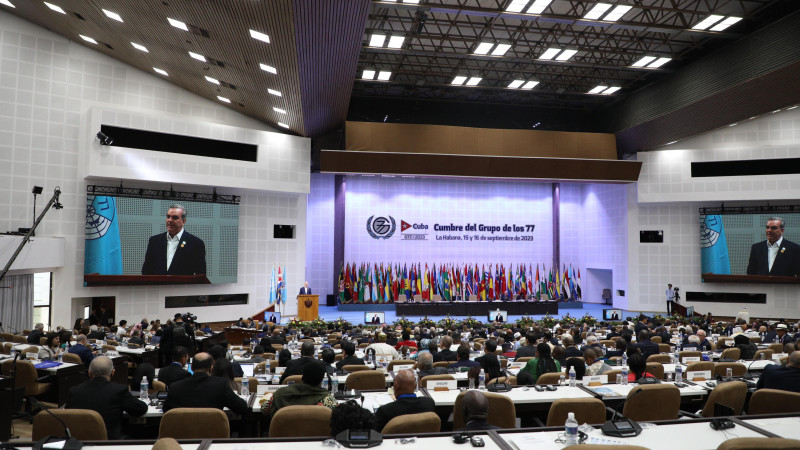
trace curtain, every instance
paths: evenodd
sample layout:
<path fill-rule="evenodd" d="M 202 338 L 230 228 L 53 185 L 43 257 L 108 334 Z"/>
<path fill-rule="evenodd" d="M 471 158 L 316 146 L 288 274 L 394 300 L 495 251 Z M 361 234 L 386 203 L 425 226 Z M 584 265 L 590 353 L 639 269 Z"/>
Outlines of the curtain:
<path fill-rule="evenodd" d="M 33 312 L 34 282 L 34 274 L 21 275 L 7 276 L 0 282 L 0 321 L 3 329 L 7 332 L 20 332 L 24 329 L 32 328 Z"/>

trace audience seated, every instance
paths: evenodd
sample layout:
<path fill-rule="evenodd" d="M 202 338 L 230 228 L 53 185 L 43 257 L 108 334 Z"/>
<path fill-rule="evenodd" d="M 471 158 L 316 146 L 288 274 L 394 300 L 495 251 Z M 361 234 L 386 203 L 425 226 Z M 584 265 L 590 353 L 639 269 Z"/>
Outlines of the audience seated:
<path fill-rule="evenodd" d="M 27 337 L 27 343 L 34 345 L 39 345 L 41 338 L 45 336 L 44 331 L 44 327 L 43 323 L 37 323 L 34 328 Z"/>
<path fill-rule="evenodd" d="M 789 356 L 787 363 L 785 367 L 781 367 L 777 365 L 769 365 L 765 367 L 757 383 L 757 388 L 777 389 L 795 392 L 800 392 L 800 351 L 794 351 Z"/>
<path fill-rule="evenodd" d="M 628 357 L 628 363 L 630 370 L 628 377 L 628 382 L 634 382 L 640 378 L 645 376 L 650 377 L 654 376 L 646 371 L 646 362 L 644 356 L 638 353 L 634 353 Z"/>
<path fill-rule="evenodd" d="M 597 347 L 590 347 L 585 349 L 583 353 L 586 366 L 586 375 L 592 376 L 597 375 L 601 375 L 613 369 L 602 360 L 597 358 L 602 355 L 602 351 Z"/>
<path fill-rule="evenodd" d="M 187 407 L 203 407 L 223 409 L 227 407 L 235 413 L 245 415 L 248 411 L 247 402 L 237 395 L 231 388 L 225 379 L 210 376 L 214 361 L 211 355 L 207 353 L 199 353 L 194 356 L 192 364 L 193 376 L 182 380 L 173 382 L 169 389 L 163 408 L 164 413 L 172 408 Z"/>
<path fill-rule="evenodd" d="M 536 357 L 533 359 L 528 361 L 524 367 L 519 371 L 521 372 L 525 371 L 531 374 L 534 380 L 538 380 L 539 376 L 545 373 L 556 372 L 561 371 L 561 366 L 559 362 L 552 358 L 550 346 L 546 343 L 539 343 L 536 348 Z"/>
<path fill-rule="evenodd" d="M 654 354 L 658 354 L 660 351 L 658 344 L 655 343 L 650 340 L 649 332 L 645 329 L 638 332 L 637 337 L 637 343 L 632 345 L 632 347 L 640 350 L 645 361 L 646 361 L 648 357 Z"/>
<path fill-rule="evenodd" d="M 396 400 L 380 407 L 375 413 L 376 419 L 376 429 L 381 430 L 393 418 L 401 415 L 435 411 L 435 404 L 432 398 L 426 397 L 418 397 L 415 393 L 417 387 L 414 373 L 410 370 L 403 370 L 396 374 L 394 382 L 394 393 Z"/>
<path fill-rule="evenodd" d="M 315 347 L 313 342 L 307 341 L 302 343 L 301 348 L 301 357 L 297 359 L 287 361 L 286 365 L 286 369 L 280 379 L 280 384 L 285 384 L 285 380 L 288 376 L 295 375 L 302 375 L 306 366 L 309 365 L 316 365 L 320 367 L 324 373 L 323 362 L 314 359 Z M 358 359 L 363 362 L 363 360 Z"/>
<path fill-rule="evenodd" d="M 565 377 L 568 377 L 569 371 L 574 368 L 576 373 L 576 380 L 582 380 L 585 375 L 587 375 L 586 371 L 587 369 L 586 364 L 584 358 L 575 357 L 571 357 L 566 360 L 564 368 L 565 370 Z"/>
<path fill-rule="evenodd" d="M 453 341 L 452 337 L 448 336 L 443 336 L 440 341 L 440 350 L 434 354 L 434 362 L 447 361 L 454 361 L 458 360 L 458 356 L 456 352 L 450 349 L 452 345 Z"/>
<path fill-rule="evenodd" d="M 349 400 L 333 408 L 330 421 L 331 433 L 334 437 L 344 430 L 356 430 L 377 429 L 375 415 L 366 409 L 361 407 L 355 400 Z"/>
<path fill-rule="evenodd" d="M 214 360 L 214 361 L 210 375 L 214 377 L 218 377 L 225 380 L 230 388 L 235 392 L 239 392 L 239 387 L 235 381 L 234 373 L 232 363 L 225 358 L 219 358 Z"/>
<path fill-rule="evenodd" d="M 355 346 L 352 342 L 346 341 L 341 344 L 341 348 L 344 354 L 344 358 L 336 363 L 336 368 L 339 369 L 346 365 L 365 365 L 363 358 L 359 358 L 354 355 L 355 351 Z"/>
<path fill-rule="evenodd" d="M 71 346 L 68 352 L 78 355 L 81 359 L 85 367 L 89 367 L 91 362 L 94 357 L 94 353 L 89 347 L 88 340 L 86 335 L 81 334 L 77 336 L 75 345 Z"/>
<path fill-rule="evenodd" d="M 456 353 L 457 353 L 458 361 L 448 366 L 457 370 L 463 367 L 468 368 L 477 367 L 481 366 L 479 362 L 471 360 L 470 357 L 470 349 L 466 344 L 462 344 L 458 349 Z"/>
<path fill-rule="evenodd" d="M 323 364 L 314 363 L 316 364 L 306 364 L 303 366 L 302 379 L 302 383 L 295 383 L 285 387 L 280 388 L 274 392 L 271 398 L 262 405 L 262 411 L 271 419 L 277 411 L 284 407 L 292 405 L 321 405 L 333 409 L 337 404 L 337 402 L 327 389 L 321 387 L 321 383 L 326 374 Z"/>
<path fill-rule="evenodd" d="M 752 360 L 758 350 L 758 348 L 756 344 L 750 341 L 750 338 L 744 334 L 740 334 L 734 337 L 734 347 L 740 349 L 740 359 L 745 360 Z"/>
<path fill-rule="evenodd" d="M 485 371 L 486 381 L 502 376 L 503 376 L 501 369 L 499 360 L 495 352 L 497 349 L 497 342 L 492 339 L 490 339 L 484 342 L 484 355 L 476 358 L 475 359 Z"/>
<path fill-rule="evenodd" d="M 418 363 L 418 374 L 419 380 L 426 376 L 442 374 L 447 373 L 447 369 L 442 367 L 433 368 L 433 356 L 428 352 L 423 352 L 419 354 L 417 359 Z"/>
<path fill-rule="evenodd" d="M 335 358 L 335 354 L 334 350 L 328 347 L 322 349 L 321 354 L 321 358 L 324 364 L 324 367 L 328 375 L 332 375 L 336 373 L 336 368 L 334 365 Z"/>
<path fill-rule="evenodd" d="M 158 380 L 164 383 L 168 388 L 171 383 L 177 381 L 190 377 L 191 375 L 185 368 L 188 362 L 188 353 L 186 348 L 182 347 L 177 347 L 173 353 L 173 361 L 169 366 L 163 367 L 159 370 L 158 376 Z"/>
<path fill-rule="evenodd" d="M 487 420 L 489 412 L 489 403 L 487 398 L 481 391 L 475 390 L 470 390 L 464 396 L 462 404 L 463 408 L 463 416 L 466 424 L 457 431 L 476 431 L 500 429 L 500 427 L 489 424 Z"/>

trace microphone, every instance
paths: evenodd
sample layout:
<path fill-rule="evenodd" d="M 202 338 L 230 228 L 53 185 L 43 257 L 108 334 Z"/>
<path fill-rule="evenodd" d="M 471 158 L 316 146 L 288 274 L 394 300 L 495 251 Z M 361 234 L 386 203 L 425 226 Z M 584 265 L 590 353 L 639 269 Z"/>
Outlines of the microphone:
<path fill-rule="evenodd" d="M 36 399 L 30 396 L 29 398 L 35 406 L 48 413 L 63 426 L 66 437 L 64 444 L 61 448 L 67 450 L 80 450 L 83 446 L 82 442 L 72 437 L 69 429 L 65 422 L 43 405 Z M 53 439 L 55 439 L 51 436 L 47 436 L 34 443 L 34 449 L 41 449 Z"/>

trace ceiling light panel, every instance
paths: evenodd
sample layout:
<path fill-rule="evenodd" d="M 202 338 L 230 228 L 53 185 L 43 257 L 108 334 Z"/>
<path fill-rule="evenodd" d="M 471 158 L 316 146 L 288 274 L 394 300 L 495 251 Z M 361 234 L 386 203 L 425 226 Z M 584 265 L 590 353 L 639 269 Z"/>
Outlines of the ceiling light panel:
<path fill-rule="evenodd" d="M 364 70 L 362 74 L 362 78 L 365 79 L 370 80 L 374 80 L 376 72 L 375 70 Z"/>
<path fill-rule="evenodd" d="M 145 52 L 149 52 L 147 48 L 144 46 L 140 44 L 133 42 L 131 42 L 131 45 L 138 50 Z"/>
<path fill-rule="evenodd" d="M 661 57 L 663 58 L 659 58 L 655 61 L 646 67 L 649 68 L 658 68 L 671 61 L 671 58 L 665 57 Z"/>
<path fill-rule="evenodd" d="M 720 21 L 725 16 L 717 15 L 711 15 L 692 27 L 693 30 L 705 30 Z"/>
<path fill-rule="evenodd" d="M 508 86 L 508 88 L 515 89 L 516 89 L 523 85 L 526 82 L 523 80 L 513 80 Z"/>
<path fill-rule="evenodd" d="M 266 43 L 270 43 L 270 40 L 268 35 L 251 29 L 249 31 L 251 37 L 255 39 Z"/>
<path fill-rule="evenodd" d="M 554 59 L 557 61 L 566 61 L 573 57 L 578 51 L 579 50 L 572 49 L 569 49 L 565 50 L 561 53 Z"/>
<path fill-rule="evenodd" d="M 260 63 L 259 65 L 262 71 L 263 70 L 273 74 L 277 74 L 277 70 L 275 67 L 267 65 L 267 64 Z"/>
<path fill-rule="evenodd" d="M 102 9 L 103 13 L 108 17 L 112 19 L 120 22 L 124 22 L 120 15 L 114 12 L 104 9 Z"/>
<path fill-rule="evenodd" d="M 91 43 L 96 45 L 97 43 L 98 42 L 94 39 L 90 37 L 83 35 L 79 35 L 82 40 L 83 38 L 83 40 Z"/>
<path fill-rule="evenodd" d="M 181 29 L 185 31 L 188 31 L 188 27 L 187 27 L 186 23 L 185 23 L 171 18 L 167 18 L 168 21 L 171 26 Z"/>
<path fill-rule="evenodd" d="M 546 60 L 550 60 L 554 58 L 561 50 L 562 49 L 558 48 L 551 47 L 546 50 L 539 58 L 539 59 Z"/>
<path fill-rule="evenodd" d="M 529 14 L 541 14 L 553 0 L 535 0 L 528 10 L 526 12 Z"/>
<path fill-rule="evenodd" d="M 391 76 L 391 72 L 389 71 L 380 71 L 378 74 L 377 79 L 380 81 L 387 81 L 389 80 Z"/>
<path fill-rule="evenodd" d="M 281 127 L 286 128 L 288 129 L 289 127 L 288 125 L 282 122 L 278 122 L 277 124 Z"/>
<path fill-rule="evenodd" d="M 227 103 L 231 103 L 230 99 L 221 96 L 217 96 L 218 99 L 223 102 Z"/>
<path fill-rule="evenodd" d="M 598 3 L 593 7 L 589 11 L 583 18 L 585 19 L 594 20 L 598 19 L 606 13 L 613 5 L 606 3 Z"/>
<path fill-rule="evenodd" d="M 155 72 L 160 74 L 164 76 L 168 76 L 168 73 L 164 70 L 159 68 L 153 67 L 153 69 Z"/>
<path fill-rule="evenodd" d="M 61 7 L 51 3 L 45 2 L 43 3 L 50 9 L 54 11 L 58 12 L 62 14 L 66 14 L 66 13 Z"/>
<path fill-rule="evenodd" d="M 490 42 L 481 42 L 477 47 L 474 52 L 475 54 L 480 55 L 484 55 L 488 54 L 491 49 L 494 45 L 494 43 Z"/>
<path fill-rule="evenodd" d="M 0 0 L 0 4 L 13 8 L 15 8 L 15 6 L 8 0 Z"/>
<path fill-rule="evenodd" d="M 482 79 L 482 77 L 472 77 L 466 82 L 466 86 L 476 86 Z"/>
<path fill-rule="evenodd" d="M 205 76 L 205 79 L 209 82 L 218 85 L 220 84 L 219 80 L 216 79 L 208 76 Z"/>
<path fill-rule="evenodd" d="M 512 0 L 508 5 L 505 10 L 507 12 L 514 13 L 518 13 L 522 11 L 529 2 L 531 0 Z"/>
<path fill-rule="evenodd" d="M 525 83 L 521 88 L 521 89 L 525 90 L 529 90 L 534 88 L 535 86 L 539 84 L 539 81 L 533 81 L 533 80 Z"/>
<path fill-rule="evenodd" d="M 652 56 L 645 56 L 640 59 L 632 64 L 631 66 L 634 67 L 644 67 L 651 63 L 652 62 L 657 59 L 656 57 Z"/>
<path fill-rule="evenodd" d="M 394 35 L 396 36 L 391 36 L 387 45 L 388 48 L 396 49 L 400 49 L 402 46 L 404 42 L 405 38 L 404 36 Z"/>
<path fill-rule="evenodd" d="M 268 89 L 268 93 L 272 95 L 280 97 L 282 96 L 281 92 L 272 89 Z"/>
<path fill-rule="evenodd" d="M 282 114 L 286 114 L 287 113 L 286 110 L 277 107 L 273 107 L 273 110 L 278 113 Z"/>
<path fill-rule="evenodd" d="M 602 92 L 603 95 L 609 95 L 614 93 L 620 90 L 622 88 L 619 86 L 612 86 L 607 89 L 603 91 Z"/>
<path fill-rule="evenodd" d="M 730 16 L 728 17 L 711 28 L 711 31 L 722 31 L 726 29 L 736 23 L 743 19 L 739 17 Z"/>
<path fill-rule="evenodd" d="M 590 94 L 598 94 L 608 88 L 608 86 L 606 85 L 599 85 L 589 91 L 587 92 Z"/>
<path fill-rule="evenodd" d="M 456 76 L 451 83 L 451 84 L 456 85 L 463 85 L 467 78 L 466 76 Z"/>
<path fill-rule="evenodd" d="M 612 9 L 602 20 L 614 22 L 618 20 L 633 8 L 629 5 L 618 5 Z"/>
<path fill-rule="evenodd" d="M 492 56 L 504 56 L 507 51 L 511 48 L 511 44 L 498 44 L 495 48 L 491 53 Z"/>
<path fill-rule="evenodd" d="M 202 55 L 189 51 L 189 55 L 194 59 L 204 62 L 206 62 L 206 58 Z"/>
<path fill-rule="evenodd" d="M 385 41 L 386 37 L 386 35 L 377 33 L 373 33 L 370 38 L 369 45 L 371 47 L 382 47 Z"/>

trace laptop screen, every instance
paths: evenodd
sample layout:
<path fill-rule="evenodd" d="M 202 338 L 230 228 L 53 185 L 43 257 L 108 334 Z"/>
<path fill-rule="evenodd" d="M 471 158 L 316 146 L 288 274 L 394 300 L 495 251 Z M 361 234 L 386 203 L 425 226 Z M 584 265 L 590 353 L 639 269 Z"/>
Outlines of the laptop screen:
<path fill-rule="evenodd" d="M 254 371 L 254 364 L 252 363 L 240 363 L 241 367 L 243 371 L 244 376 L 249 377 L 253 377 Z"/>

